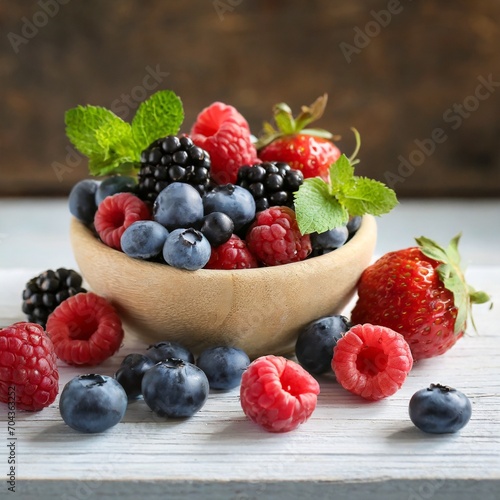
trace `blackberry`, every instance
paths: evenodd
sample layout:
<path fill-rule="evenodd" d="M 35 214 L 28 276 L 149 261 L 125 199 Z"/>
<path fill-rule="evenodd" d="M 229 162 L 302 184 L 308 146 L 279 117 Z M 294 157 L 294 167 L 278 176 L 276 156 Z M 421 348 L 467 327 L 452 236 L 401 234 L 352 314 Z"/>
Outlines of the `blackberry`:
<path fill-rule="evenodd" d="M 184 136 L 180 138 L 170 135 L 152 143 L 141 155 L 141 165 L 138 177 L 137 195 L 145 201 L 153 203 L 160 191 L 174 182 L 183 182 L 191 185 L 202 195 L 208 191 L 210 184 L 210 171 L 211 163 L 209 154 L 201 148 L 195 145 L 190 138 Z"/>
<path fill-rule="evenodd" d="M 256 211 L 262 211 L 267 209 L 272 206 L 286 206 L 293 209 L 293 193 L 297 191 L 304 180 L 303 173 L 299 170 L 292 169 L 287 163 L 281 162 L 264 162 L 260 164 L 246 165 L 239 168 L 236 184 L 250 191 L 255 200 L 256 206 Z"/>
<path fill-rule="evenodd" d="M 81 292 L 87 292 L 82 286 L 82 277 L 75 271 L 70 269 L 60 268 L 55 271 L 51 270 L 46 271 L 28 281 L 22 295 L 23 300 L 22 309 L 26 315 L 29 322 L 37 323 L 45 328 L 48 316 L 52 313 L 57 306 L 69 297 Z"/>

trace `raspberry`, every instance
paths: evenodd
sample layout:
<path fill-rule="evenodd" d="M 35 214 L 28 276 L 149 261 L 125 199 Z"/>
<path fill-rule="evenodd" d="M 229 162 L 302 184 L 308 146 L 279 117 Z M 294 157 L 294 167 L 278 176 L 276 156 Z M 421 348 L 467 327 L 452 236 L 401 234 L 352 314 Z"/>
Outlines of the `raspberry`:
<path fill-rule="evenodd" d="M 311 243 L 309 235 L 301 235 L 297 223 L 294 211 L 287 207 L 272 207 L 257 214 L 256 220 L 251 227 L 247 235 L 246 240 L 249 250 L 256 256 L 259 261 L 268 266 L 284 264 L 304 260 L 312 251 Z"/>
<path fill-rule="evenodd" d="M 207 269 L 223 269 L 227 270 L 234 269 L 245 269 L 258 267 L 257 261 L 247 247 L 246 243 L 236 235 L 232 235 L 228 241 L 216 247 L 212 248 L 211 256 L 205 267 Z"/>
<path fill-rule="evenodd" d="M 338 381 L 343 387 L 351 392 L 369 400 L 378 400 L 392 395 L 400 389 L 413 365 L 413 359 L 408 344 L 402 335 L 386 327 L 376 326 L 369 324 L 359 324 L 354 326 L 337 342 L 332 361 L 332 368 Z"/>
<path fill-rule="evenodd" d="M 241 406 L 247 417 L 270 432 L 285 432 L 293 430 L 308 419 L 316 407 L 317 397 L 320 391 L 318 382 L 304 369 L 296 363 L 283 357 L 269 355 L 258 358 L 252 362 L 242 376 L 240 391 Z"/>
<path fill-rule="evenodd" d="M 110 247 L 121 251 L 121 245 L 120 240 L 123 233 L 132 223 L 141 220 L 151 220 L 151 215 L 148 206 L 136 196 L 130 193 L 119 193 L 114 195 L 106 197 L 99 206 L 94 219 L 95 228 L 101 239 L 104 243 Z"/>
<path fill-rule="evenodd" d="M 191 130 L 191 138 L 195 144 L 209 153 L 212 165 L 210 174 L 213 180 L 219 184 L 235 183 L 239 167 L 245 164 L 258 163 L 257 152 L 251 140 L 250 129 L 248 124 L 244 117 L 233 107 L 220 102 L 215 102 L 200 112 Z"/>
<path fill-rule="evenodd" d="M 122 342 L 124 334 L 120 318 L 111 304 L 105 299 L 91 292 L 81 293 L 69 298 L 56 308 L 49 318 L 47 324 L 47 332 L 53 342 L 56 355 L 67 364 L 74 365 L 96 365 L 107 359 L 118 350 Z"/>
<path fill-rule="evenodd" d="M 15 408 L 23 410 L 38 411 L 51 404 L 57 396 L 59 376 L 53 344 L 40 325 L 26 322 L 19 322 L 0 330 L 0 401 L 7 403 L 15 402 Z"/>

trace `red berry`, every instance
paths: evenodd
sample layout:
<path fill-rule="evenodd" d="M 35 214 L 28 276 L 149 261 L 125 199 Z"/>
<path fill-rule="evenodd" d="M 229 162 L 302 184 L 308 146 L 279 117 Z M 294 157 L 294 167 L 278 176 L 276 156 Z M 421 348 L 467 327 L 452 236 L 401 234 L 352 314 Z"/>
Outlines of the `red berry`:
<path fill-rule="evenodd" d="M 263 149 L 259 151 L 259 158 L 263 161 L 276 161 L 288 163 L 294 169 L 302 171 L 304 178 L 307 178 L 319 176 L 326 180 L 328 179 L 330 166 L 338 160 L 341 154 L 339 149 L 329 140 L 305 134 L 298 134 L 282 137 L 277 139 Z"/>
<path fill-rule="evenodd" d="M 33 323 L 19 322 L 0 330 L 0 401 L 7 403 L 15 402 L 15 409 L 36 411 L 48 406 L 54 401 L 58 393 L 58 386 L 59 376 L 53 344 L 41 326 Z"/>
<path fill-rule="evenodd" d="M 388 328 L 369 324 L 359 324 L 352 327 L 336 344 L 332 361 L 332 366 L 338 382 L 347 390 L 369 400 L 378 400 L 390 396 L 400 389 L 413 365 L 413 361 L 409 346 L 402 335 Z"/>
<path fill-rule="evenodd" d="M 457 246 L 459 237 L 455 237 L 446 250 L 428 238 L 417 238 L 418 246 L 387 253 L 366 269 L 358 282 L 358 299 L 351 315 L 353 323 L 370 323 L 386 326 L 402 334 L 410 346 L 414 360 L 427 358 L 443 354 L 449 349 L 463 336 L 473 303 L 483 303 L 489 300 L 487 294 L 475 290 L 467 284 L 460 268 L 460 260 Z M 454 295 L 460 299 L 455 303 Z"/>
<path fill-rule="evenodd" d="M 147 220 L 151 219 L 150 211 L 147 205 L 136 196 L 130 193 L 119 193 L 108 197 L 102 201 L 97 210 L 94 220 L 95 229 L 104 243 L 110 247 L 121 251 L 121 245 L 120 240 L 123 233 L 132 223 L 141 220 Z"/>
<path fill-rule="evenodd" d="M 124 334 L 120 318 L 114 308 L 106 299 L 91 292 L 81 293 L 67 299 L 59 305 L 49 317 L 47 323 L 47 332 L 53 342 L 56 355 L 65 362 L 71 365 L 96 365 L 106 360 L 118 350 L 123 340 Z"/>
<path fill-rule="evenodd" d="M 311 243 L 309 235 L 301 235 L 297 223 L 294 211 L 287 207 L 279 206 L 277 207 L 272 207 L 257 214 L 256 220 L 252 225 L 247 235 L 246 240 L 249 250 L 256 256 L 259 261 L 268 266 L 279 265 L 303 260 L 311 253 L 312 249 Z"/>
<path fill-rule="evenodd" d="M 211 257 L 205 267 L 207 269 L 223 269 L 227 270 L 236 269 L 245 269 L 258 267 L 257 261 L 247 247 L 246 243 L 236 235 L 232 235 L 228 241 L 216 247 L 212 247 Z"/>
<path fill-rule="evenodd" d="M 236 183 L 238 168 L 245 164 L 252 164 L 258 162 L 256 149 L 252 143 L 249 125 L 243 116 L 232 106 L 219 102 L 214 102 L 199 114 L 191 130 L 191 138 L 195 144 L 209 153 L 211 160 L 211 178 L 218 184 Z"/>
<path fill-rule="evenodd" d="M 304 369 L 298 364 L 283 357 L 269 355 L 258 358 L 252 362 L 243 374 L 240 389 L 240 397 L 242 409 L 248 418 L 270 432 L 285 432 L 293 430 L 306 421 L 315 409 L 320 388 L 318 382 Z"/>

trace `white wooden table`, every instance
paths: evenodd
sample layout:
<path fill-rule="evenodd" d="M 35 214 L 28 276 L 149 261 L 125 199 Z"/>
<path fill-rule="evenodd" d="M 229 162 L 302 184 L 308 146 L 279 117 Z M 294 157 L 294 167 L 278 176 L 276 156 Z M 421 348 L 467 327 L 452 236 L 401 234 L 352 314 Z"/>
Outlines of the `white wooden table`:
<path fill-rule="evenodd" d="M 16 493 L 8 496 L 9 441 L 6 405 L 0 404 L 0 476 L 0 498 L 121 499 L 293 499 L 298 498 L 367 500 L 500 499 L 500 277 L 499 202 L 407 202 L 379 221 L 379 240 L 376 255 L 414 244 L 410 237 L 424 234 L 444 242 L 461 229 L 464 233 L 462 251 L 468 269 L 467 276 L 473 285 L 489 292 L 496 300 L 497 308 L 477 307 L 475 316 L 480 335 L 469 334 L 444 356 L 417 363 L 400 392 L 385 401 L 370 404 L 344 391 L 327 376 L 320 378 L 321 392 L 316 410 L 310 420 L 294 432 L 276 435 L 265 432 L 244 418 L 238 399 L 238 390 L 211 394 L 206 405 L 191 420 L 171 421 L 156 418 L 142 401 L 131 403 L 122 423 L 100 435 L 79 435 L 61 422 L 57 402 L 38 413 L 17 412 L 15 422 Z M 24 319 L 20 307 L 20 294 L 27 279 L 48 268 L 75 265 L 67 236 L 68 217 L 65 201 L 0 200 L 0 326 Z M 408 400 L 415 391 L 436 382 L 456 386 L 470 397 L 473 408 L 472 420 L 461 432 L 453 435 L 427 435 L 414 428 L 408 417 Z M 123 357 L 146 347 L 129 336 L 117 356 L 92 371 L 112 375 Z M 61 387 L 76 374 L 89 372 L 60 364 Z"/>

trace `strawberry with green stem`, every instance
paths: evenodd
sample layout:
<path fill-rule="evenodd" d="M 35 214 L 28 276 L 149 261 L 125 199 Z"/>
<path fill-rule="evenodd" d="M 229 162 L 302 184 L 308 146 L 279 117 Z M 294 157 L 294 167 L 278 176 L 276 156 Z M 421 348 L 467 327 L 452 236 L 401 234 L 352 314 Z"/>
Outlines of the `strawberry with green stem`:
<path fill-rule="evenodd" d="M 404 336 L 410 347 L 414 360 L 432 357 L 445 353 L 464 335 L 469 317 L 475 329 L 471 313 L 472 305 L 488 302 L 490 298 L 485 292 L 477 291 L 467 284 L 460 263 L 460 256 L 458 250 L 460 234 L 451 240 L 446 249 L 426 237 L 415 238 L 418 246 L 387 253 L 364 271 L 358 284 L 358 298 L 351 316 L 351 322 L 358 324 L 371 323 L 391 328 Z"/>
<path fill-rule="evenodd" d="M 327 181 L 330 166 L 340 157 L 340 151 L 332 141 L 339 139 L 326 130 L 306 127 L 323 116 L 327 101 L 327 93 L 320 97 L 311 106 L 303 106 L 299 115 L 294 118 L 290 107 L 284 103 L 280 103 L 274 106 L 273 114 L 277 130 L 269 122 L 264 123 L 264 133 L 256 144 L 259 158 L 263 161 L 278 161 L 287 163 L 294 169 L 301 170 L 306 178 L 319 176 Z"/>

